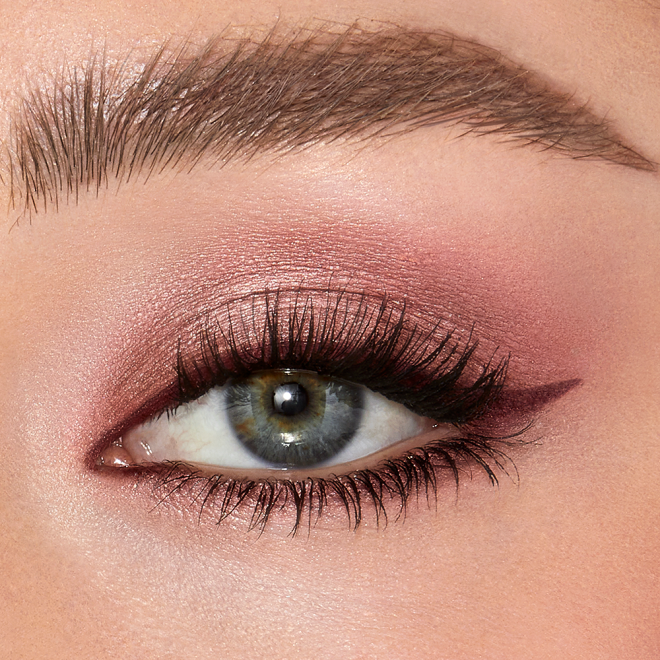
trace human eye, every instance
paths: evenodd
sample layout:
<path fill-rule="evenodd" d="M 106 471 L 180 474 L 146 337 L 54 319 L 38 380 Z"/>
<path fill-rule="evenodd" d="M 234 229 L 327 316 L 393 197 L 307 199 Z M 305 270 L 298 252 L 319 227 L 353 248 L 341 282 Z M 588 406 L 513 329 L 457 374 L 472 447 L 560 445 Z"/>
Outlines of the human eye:
<path fill-rule="evenodd" d="M 294 470 L 312 468 L 332 468 L 367 456 L 438 426 L 427 419 L 361 385 L 302 369 L 274 369 L 256 372 L 246 377 L 228 379 L 224 385 L 215 386 L 194 401 L 179 406 L 166 415 L 160 415 L 127 432 L 108 454 L 108 462 L 121 459 L 118 448 L 125 449 L 127 465 L 178 460 L 215 468 Z"/>
<path fill-rule="evenodd" d="M 494 485 L 502 474 L 515 475 L 515 468 L 505 449 L 520 443 L 538 397 L 533 397 L 511 414 L 506 387 L 508 356 L 480 353 L 473 333 L 437 323 L 424 331 L 403 305 L 382 297 L 339 291 L 306 291 L 300 288 L 293 292 L 257 293 L 232 302 L 213 320 L 207 317 L 196 341 L 184 348 L 178 343 L 174 381 L 167 401 L 157 396 L 156 410 L 143 407 L 137 420 L 129 419 L 97 456 L 98 469 L 132 474 L 152 484 L 161 498 L 187 497 L 203 508 L 215 508 L 218 521 L 248 509 L 249 527 L 264 530 L 272 514 L 292 514 L 294 531 L 306 519 L 311 525 L 334 506 L 345 512 L 353 529 L 359 525 L 370 507 L 379 521 L 401 518 L 411 498 L 421 495 L 434 502 L 439 488 L 479 468 Z M 573 385 L 565 382 L 544 397 L 554 398 Z"/>

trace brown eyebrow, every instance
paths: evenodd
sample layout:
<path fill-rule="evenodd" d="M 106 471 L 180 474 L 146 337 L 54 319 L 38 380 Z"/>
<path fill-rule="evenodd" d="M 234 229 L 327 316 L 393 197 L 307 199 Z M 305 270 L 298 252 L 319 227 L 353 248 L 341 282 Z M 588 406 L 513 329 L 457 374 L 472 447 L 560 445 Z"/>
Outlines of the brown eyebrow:
<path fill-rule="evenodd" d="M 52 85 L 29 92 L 17 106 L 7 146 L 9 182 L 13 207 L 30 212 L 52 208 L 107 185 L 112 178 L 119 183 L 171 167 L 188 171 L 203 160 L 221 164 L 235 158 L 249 158 L 260 152 L 282 152 L 322 142 L 381 137 L 432 125 L 461 125 L 462 134 L 497 135 L 504 139 L 562 153 L 573 158 L 607 161 L 642 170 L 655 171 L 655 164 L 624 143 L 609 123 L 567 95 L 553 90 L 539 75 L 511 63 L 496 51 L 445 33 L 390 29 L 368 32 L 352 26 L 340 33 L 322 29 L 306 30 L 281 38 L 274 31 L 262 40 L 214 38 L 197 50 L 189 42 L 180 47 L 164 46 L 137 68 L 134 60 L 112 65 L 100 54 L 79 68 L 65 67 Z"/>

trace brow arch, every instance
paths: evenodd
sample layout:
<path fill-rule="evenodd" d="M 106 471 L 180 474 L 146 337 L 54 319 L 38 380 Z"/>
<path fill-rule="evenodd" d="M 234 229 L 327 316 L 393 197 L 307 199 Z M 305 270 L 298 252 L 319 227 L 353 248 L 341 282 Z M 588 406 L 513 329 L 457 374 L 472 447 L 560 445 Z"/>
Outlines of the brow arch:
<path fill-rule="evenodd" d="M 260 39 L 214 37 L 199 47 L 187 42 L 175 47 L 170 42 L 145 59 L 130 58 L 112 65 L 101 52 L 82 65 L 63 67 L 48 86 L 32 89 L 17 103 L 6 148 L 7 172 L 13 208 L 29 213 L 57 208 L 116 180 L 118 184 L 170 168 L 188 172 L 200 163 L 219 164 L 265 152 L 281 153 L 335 140 L 371 140 L 434 125 L 461 126 L 461 134 L 494 135 L 508 141 L 562 153 L 572 158 L 601 160 L 652 172 L 656 165 L 624 143 L 607 121 L 599 118 L 567 94 L 554 91 L 539 75 L 511 63 L 496 51 L 447 33 L 391 28 L 368 31 L 354 26 L 338 31 L 324 27 L 282 34 L 276 29 Z"/>

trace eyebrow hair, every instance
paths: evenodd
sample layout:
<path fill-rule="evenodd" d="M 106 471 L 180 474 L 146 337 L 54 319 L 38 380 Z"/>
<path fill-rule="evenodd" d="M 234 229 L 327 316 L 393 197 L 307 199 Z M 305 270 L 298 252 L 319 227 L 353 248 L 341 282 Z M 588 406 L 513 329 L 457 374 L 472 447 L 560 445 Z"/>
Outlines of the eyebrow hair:
<path fill-rule="evenodd" d="M 572 158 L 607 161 L 642 170 L 655 171 L 655 164 L 624 143 L 609 123 L 566 94 L 553 90 L 541 76 L 507 61 L 499 52 L 442 32 L 415 31 L 396 28 L 368 31 L 353 26 L 340 32 L 327 29 L 302 30 L 284 37 L 273 31 L 260 40 L 217 37 L 196 48 L 189 41 L 176 48 L 168 44 L 141 62 L 130 57 L 118 64 L 109 64 L 103 52 L 79 67 L 64 67 L 51 83 L 26 93 L 13 114 L 6 155 L 11 204 L 29 213 L 54 208 L 117 180 L 117 184 L 172 168 L 187 172 L 203 161 L 221 165 L 235 158 L 248 159 L 261 152 L 282 153 L 324 142 L 388 137 L 422 127 L 460 125 L 462 135 L 497 135 L 504 140 L 562 153 Z"/>

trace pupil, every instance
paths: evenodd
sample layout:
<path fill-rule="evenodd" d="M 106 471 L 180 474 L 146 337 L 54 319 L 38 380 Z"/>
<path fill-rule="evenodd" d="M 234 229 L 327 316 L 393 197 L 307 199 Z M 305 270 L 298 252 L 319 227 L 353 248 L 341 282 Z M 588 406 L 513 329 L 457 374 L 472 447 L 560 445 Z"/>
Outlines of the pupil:
<path fill-rule="evenodd" d="M 273 405 L 275 412 L 287 416 L 294 416 L 304 411 L 308 405 L 308 396 L 306 390 L 298 383 L 287 383 L 280 385 L 274 390 L 273 397 Z"/>

